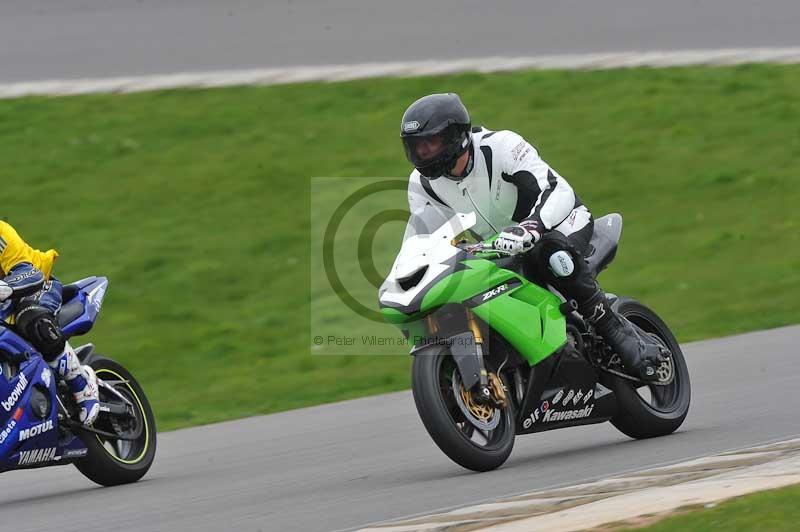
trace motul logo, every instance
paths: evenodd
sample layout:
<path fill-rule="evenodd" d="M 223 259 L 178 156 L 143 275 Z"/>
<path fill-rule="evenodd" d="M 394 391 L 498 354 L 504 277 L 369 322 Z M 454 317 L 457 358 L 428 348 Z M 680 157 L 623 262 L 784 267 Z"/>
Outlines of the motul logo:
<path fill-rule="evenodd" d="M 24 430 L 20 431 L 20 436 L 19 440 L 20 442 L 39 435 L 52 429 L 53 429 L 53 420 L 47 420 L 47 421 Z"/>

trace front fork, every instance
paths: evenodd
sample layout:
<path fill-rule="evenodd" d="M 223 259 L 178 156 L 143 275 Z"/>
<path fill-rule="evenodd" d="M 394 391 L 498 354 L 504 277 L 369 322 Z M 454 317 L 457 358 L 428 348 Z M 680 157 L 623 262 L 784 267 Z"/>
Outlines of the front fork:
<path fill-rule="evenodd" d="M 487 371 L 485 363 L 483 350 L 484 338 L 477 319 L 470 309 L 465 308 L 464 322 L 459 316 L 455 325 L 460 328 L 466 324 L 467 331 L 453 335 L 447 334 L 446 343 L 459 371 L 464 391 L 469 393 L 475 401 L 484 404 L 488 403 L 501 408 L 506 406 L 507 396 L 505 387 L 498 375 Z M 434 315 L 429 315 L 426 319 L 427 334 L 432 338 L 439 338 L 443 330 L 451 329 L 446 323 L 443 327 Z M 425 350 L 427 346 L 412 348 L 412 354 Z"/>
<path fill-rule="evenodd" d="M 481 329 L 475 316 L 470 309 L 465 309 L 468 331 L 451 337 L 450 342 L 450 350 L 462 377 L 462 386 L 474 399 L 477 403 L 490 405 L 502 408 L 506 407 L 506 398 L 505 387 L 498 375 L 488 372 L 486 368 L 483 349 L 484 339 Z M 438 325 L 434 319 L 430 318 L 429 324 L 429 331 L 433 334 L 439 330 Z"/>
<path fill-rule="evenodd" d="M 468 326 L 474 337 L 475 348 L 479 369 L 479 377 L 476 398 L 483 403 L 487 403 L 491 401 L 492 397 L 489 381 L 489 376 L 485 366 L 482 347 L 483 341 L 483 337 L 474 314 L 471 310 L 466 309 Z"/>

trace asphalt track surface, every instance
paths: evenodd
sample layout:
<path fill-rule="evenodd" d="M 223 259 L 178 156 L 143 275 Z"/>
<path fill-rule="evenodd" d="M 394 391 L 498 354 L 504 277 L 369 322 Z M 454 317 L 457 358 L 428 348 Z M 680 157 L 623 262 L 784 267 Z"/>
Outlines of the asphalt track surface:
<path fill-rule="evenodd" d="M 607 424 L 567 429 L 517 438 L 514 452 L 503 468 L 483 475 L 467 472 L 449 461 L 429 439 L 416 413 L 409 391 L 161 434 L 156 462 L 149 474 L 137 484 L 115 488 L 97 488 L 71 466 L 4 473 L 0 498 L 0 530 L 29 531 L 53 530 L 98 531 L 316 531 L 344 529 L 516 493 L 585 480 L 798 435 L 800 431 L 800 393 L 796 393 L 800 375 L 800 325 L 684 345 L 693 383 L 692 407 L 683 428 L 671 436 L 643 441 L 632 441 Z"/>
<path fill-rule="evenodd" d="M 1 0 L 0 5 L 0 83 L 52 79 L 96 78 L 231 69 L 502 56 L 513 57 L 553 54 L 619 51 L 643 51 L 794 46 L 800 44 L 800 3 L 795 0 L 557 0 L 435 0 L 335 0 L 270 0 Z"/>

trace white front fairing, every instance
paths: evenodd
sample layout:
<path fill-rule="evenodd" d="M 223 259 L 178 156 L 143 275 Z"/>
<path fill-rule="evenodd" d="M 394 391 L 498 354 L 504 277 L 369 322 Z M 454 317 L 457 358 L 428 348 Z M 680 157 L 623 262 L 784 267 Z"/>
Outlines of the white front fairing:
<path fill-rule="evenodd" d="M 476 213 L 463 214 L 458 213 L 431 234 L 416 234 L 406 238 L 387 278 L 379 289 L 379 301 L 389 306 L 407 306 L 423 291 L 442 274 L 453 266 L 447 262 L 461 251 L 450 243 L 458 235 L 471 228 L 476 224 Z M 413 287 L 406 291 L 400 285 L 398 280 L 407 278 L 427 266 L 428 267 L 422 279 Z"/>

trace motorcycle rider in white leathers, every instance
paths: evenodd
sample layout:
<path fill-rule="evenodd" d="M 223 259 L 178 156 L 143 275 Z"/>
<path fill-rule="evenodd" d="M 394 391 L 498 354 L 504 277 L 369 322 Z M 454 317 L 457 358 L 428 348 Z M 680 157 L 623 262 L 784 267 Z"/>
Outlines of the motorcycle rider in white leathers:
<path fill-rule="evenodd" d="M 627 371 L 641 380 L 657 380 L 656 370 L 662 362 L 661 348 L 648 340 L 628 321 L 614 312 L 584 260 L 593 231 L 593 216 L 566 180 L 545 162 L 534 147 L 519 135 L 511 131 L 493 131 L 480 127 L 472 128 L 468 112 L 455 93 L 428 95 L 416 101 L 406 111 L 401 122 L 401 136 L 408 160 L 416 167 L 410 176 L 408 191 L 410 217 L 406 234 L 431 233 L 457 213 L 476 212 L 477 224 L 471 230 L 485 240 L 499 233 L 494 243 L 495 248 L 510 254 L 526 253 L 526 271 L 557 288 L 564 296 L 575 301 L 580 312 L 620 357 Z"/>

